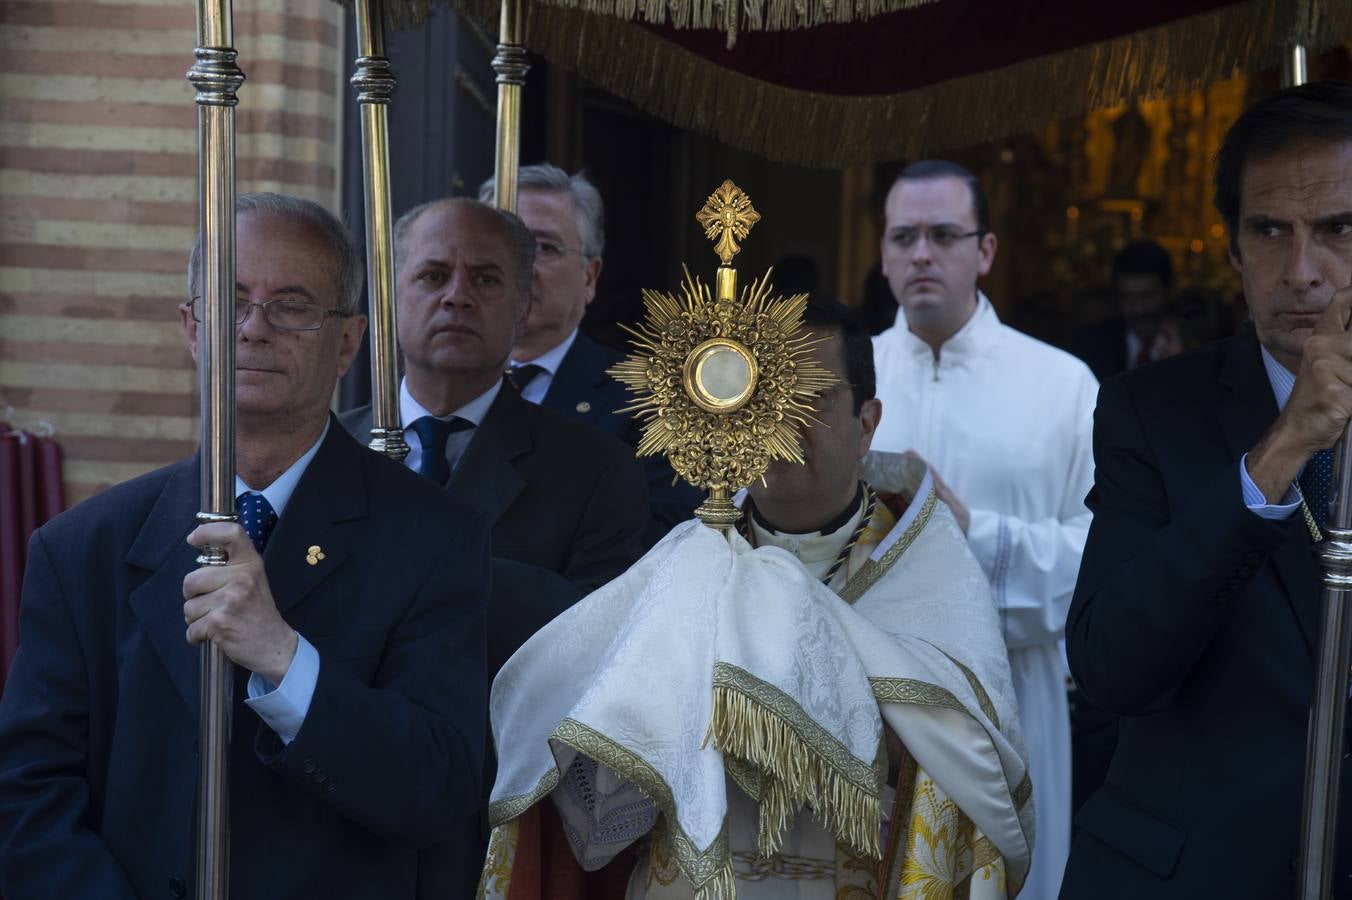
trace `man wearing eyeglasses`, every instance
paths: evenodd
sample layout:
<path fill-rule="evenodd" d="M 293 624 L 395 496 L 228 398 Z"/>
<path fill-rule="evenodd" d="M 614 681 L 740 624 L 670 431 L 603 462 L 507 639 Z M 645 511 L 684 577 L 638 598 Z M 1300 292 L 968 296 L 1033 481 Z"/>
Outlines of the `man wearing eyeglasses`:
<path fill-rule="evenodd" d="M 600 193 L 583 172 L 570 174 L 548 163 L 522 167 L 518 174 L 518 214 L 535 237 L 536 248 L 528 311 L 519 328 L 513 348 L 508 376 L 524 399 L 599 428 L 636 447 L 642 435 L 634 418 L 617 412 L 632 400 L 622 385 L 606 373 L 622 356 L 591 339 L 578 327 L 595 295 L 603 264 L 604 210 Z M 652 545 L 679 522 L 689 519 L 702 498 L 700 492 L 681 480 L 674 484 L 674 473 L 663 455 L 643 459 L 652 519 L 644 544 Z M 491 177 L 480 187 L 480 200 L 492 202 L 496 183 Z"/>
<path fill-rule="evenodd" d="M 201 495 L 197 456 L 110 489 L 50 521 L 33 536 L 25 575 L 19 650 L 0 707 L 0 890 L 8 897 L 183 898 L 193 885 L 201 643 L 212 642 L 234 663 L 231 736 L 228 750 L 231 894 L 248 898 L 468 896 L 474 885 L 480 769 L 486 736 L 485 607 L 489 572 L 487 527 L 470 509 L 396 464 L 354 442 L 327 409 L 337 380 L 353 361 L 366 320 L 355 312 L 363 262 L 340 222 L 311 201 L 275 194 L 240 196 L 236 206 L 235 455 L 238 522 L 194 526 Z M 188 264 L 192 299 L 180 308 L 189 349 L 199 359 L 201 244 Z M 224 546 L 225 566 L 197 567 L 199 547 Z"/>
<path fill-rule="evenodd" d="M 990 230 L 986 197 L 974 175 L 950 161 L 922 161 L 903 170 L 888 193 L 881 251 L 883 272 L 900 307 L 895 325 L 875 338 L 879 398 L 889 413 L 875 435 L 875 448 L 918 453 L 932 466 L 940 496 L 952 509 L 988 579 L 1000 615 L 1029 753 L 1038 835 L 1028 882 L 1019 897 L 1047 900 L 1056 896 L 1069 847 L 1071 750 L 1064 660 L 1059 647 L 1091 516 L 1083 503 L 1092 483 L 1091 422 L 1098 384 L 1082 361 L 1003 325 L 976 282 L 990 271 L 998 244 Z"/>

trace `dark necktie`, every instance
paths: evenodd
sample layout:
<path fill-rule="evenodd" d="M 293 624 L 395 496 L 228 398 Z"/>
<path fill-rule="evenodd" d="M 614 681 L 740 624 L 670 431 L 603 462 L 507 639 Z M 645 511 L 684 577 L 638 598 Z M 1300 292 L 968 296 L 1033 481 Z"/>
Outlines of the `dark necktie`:
<path fill-rule="evenodd" d="M 536 364 L 525 364 L 519 366 L 515 366 L 508 370 L 507 378 L 519 392 L 524 391 L 529 384 L 538 376 L 545 371 L 544 367 Z"/>
<path fill-rule="evenodd" d="M 263 494 L 255 492 L 245 492 L 236 497 L 240 524 L 249 536 L 257 552 L 262 555 L 270 535 L 278 520 L 276 512 Z"/>
<path fill-rule="evenodd" d="M 456 416 L 445 419 L 429 416 L 423 416 L 412 422 L 410 427 L 418 434 L 421 446 L 418 473 L 440 485 L 444 485 L 449 481 L 450 471 L 446 456 L 447 439 L 453 433 L 473 428 L 474 424 L 466 419 Z"/>
<path fill-rule="evenodd" d="M 1316 524 L 1322 531 L 1326 526 L 1330 511 L 1329 506 L 1332 470 L 1332 450 L 1325 449 L 1317 452 L 1310 458 L 1298 479 L 1300 489 L 1309 510 Z"/>

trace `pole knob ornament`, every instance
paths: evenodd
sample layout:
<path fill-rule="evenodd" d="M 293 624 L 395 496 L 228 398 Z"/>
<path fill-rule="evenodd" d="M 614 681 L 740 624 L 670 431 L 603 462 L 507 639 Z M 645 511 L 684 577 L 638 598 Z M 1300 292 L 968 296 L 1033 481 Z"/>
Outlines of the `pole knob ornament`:
<path fill-rule="evenodd" d="M 237 92 L 245 80 L 245 75 L 236 63 L 237 53 L 233 48 L 199 47 L 194 50 L 195 62 L 185 75 L 196 92 L 195 101 L 198 106 L 212 106 L 233 107 L 238 104 Z"/>

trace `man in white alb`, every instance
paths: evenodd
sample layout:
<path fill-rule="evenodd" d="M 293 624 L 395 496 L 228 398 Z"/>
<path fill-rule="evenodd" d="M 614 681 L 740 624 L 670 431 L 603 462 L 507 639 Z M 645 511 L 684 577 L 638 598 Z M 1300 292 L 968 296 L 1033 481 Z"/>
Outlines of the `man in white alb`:
<path fill-rule="evenodd" d="M 916 452 L 928 462 L 989 581 L 1004 633 L 1028 751 L 1039 838 L 1023 897 L 1045 900 L 1055 898 L 1069 849 L 1071 753 L 1064 664 L 1059 647 L 1090 520 L 1084 500 L 1092 484 L 1091 426 L 1098 384 L 1082 361 L 1001 324 L 990 301 L 977 288 L 977 279 L 990 271 L 998 241 L 989 230 L 987 201 L 977 179 L 965 169 L 947 161 L 923 161 L 905 168 L 889 191 L 881 250 L 883 272 L 899 304 L 897 323 L 875 339 L 878 395 L 888 413 L 875 435 L 875 449 Z"/>

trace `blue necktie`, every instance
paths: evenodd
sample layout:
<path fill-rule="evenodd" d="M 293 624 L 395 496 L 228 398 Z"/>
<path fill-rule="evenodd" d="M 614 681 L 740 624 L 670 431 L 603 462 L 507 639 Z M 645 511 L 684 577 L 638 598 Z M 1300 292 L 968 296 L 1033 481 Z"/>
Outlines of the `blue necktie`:
<path fill-rule="evenodd" d="M 418 473 L 440 485 L 445 485 L 449 479 L 450 471 L 446 456 L 446 447 L 449 436 L 453 433 L 473 428 L 475 424 L 458 416 L 443 419 L 431 416 L 423 416 L 412 422 L 410 426 L 418 435 L 421 447 Z"/>
<path fill-rule="evenodd" d="M 1331 488 L 1332 464 L 1332 450 L 1325 449 L 1315 453 L 1308 461 L 1298 480 L 1301 491 L 1307 506 L 1317 526 L 1323 531 L 1330 516 L 1329 508 Z"/>
<path fill-rule="evenodd" d="M 511 367 L 506 374 L 508 379 L 519 392 L 523 392 L 533 380 L 545 371 L 544 367 L 536 364 L 525 364 Z"/>
<path fill-rule="evenodd" d="M 240 524 L 249 536 L 257 552 L 262 555 L 270 535 L 278 520 L 276 512 L 263 494 L 255 492 L 244 492 L 237 497 Z"/>

